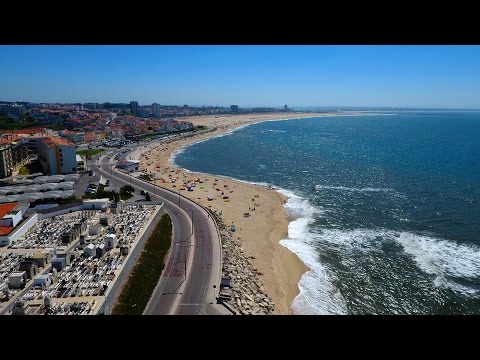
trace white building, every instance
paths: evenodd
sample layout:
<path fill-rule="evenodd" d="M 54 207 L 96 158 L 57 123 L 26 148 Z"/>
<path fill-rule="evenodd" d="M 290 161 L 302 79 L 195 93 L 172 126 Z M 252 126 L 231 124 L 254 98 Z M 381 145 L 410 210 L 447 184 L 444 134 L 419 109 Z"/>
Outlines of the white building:
<path fill-rule="evenodd" d="M 125 171 L 130 172 L 134 171 L 138 171 L 139 167 L 139 162 L 134 161 L 130 161 L 124 160 L 126 161 L 121 161 L 117 162 L 116 167 Z"/>
<path fill-rule="evenodd" d="M 117 243 L 117 239 L 115 234 L 109 234 L 104 238 L 104 242 L 107 250 L 111 249 L 116 247 Z"/>
<path fill-rule="evenodd" d="M 59 133 L 61 137 L 65 138 L 76 144 L 81 144 L 85 143 L 85 132 L 79 132 L 64 130 Z"/>
<path fill-rule="evenodd" d="M 39 159 L 45 172 L 49 173 L 50 175 L 74 173 L 77 169 L 76 152 L 76 148 L 69 140 L 55 137 L 43 137 L 40 144 L 39 153 Z"/>
<path fill-rule="evenodd" d="M 14 209 L 8 213 L 1 219 L 0 220 L 0 227 L 15 227 L 22 219 L 22 214 L 21 210 L 16 210 Z"/>

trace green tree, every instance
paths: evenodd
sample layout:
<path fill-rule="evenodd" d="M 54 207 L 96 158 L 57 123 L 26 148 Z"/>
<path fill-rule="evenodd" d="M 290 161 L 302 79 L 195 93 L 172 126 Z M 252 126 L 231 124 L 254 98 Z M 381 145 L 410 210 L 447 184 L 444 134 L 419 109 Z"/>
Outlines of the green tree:
<path fill-rule="evenodd" d="M 129 194 L 131 195 L 134 191 L 134 188 L 130 185 L 127 184 L 127 185 L 122 186 L 120 189 L 120 193 Z"/>

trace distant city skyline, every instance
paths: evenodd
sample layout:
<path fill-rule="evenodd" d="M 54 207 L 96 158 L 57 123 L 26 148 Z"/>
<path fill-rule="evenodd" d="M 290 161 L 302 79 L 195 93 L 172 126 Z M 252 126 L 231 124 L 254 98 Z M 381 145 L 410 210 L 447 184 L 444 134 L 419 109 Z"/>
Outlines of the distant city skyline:
<path fill-rule="evenodd" d="M 57 103 L 97 102 L 128 103 L 134 99 L 141 106 L 156 103 L 163 105 L 218 106 L 228 107 L 234 103 L 242 107 L 303 107 L 390 107 L 419 108 L 480 108 L 480 46 L 264 46 L 202 46 L 109 46 L 105 45 L 87 46 L 2 46 L 0 48 L 0 100 Z"/>

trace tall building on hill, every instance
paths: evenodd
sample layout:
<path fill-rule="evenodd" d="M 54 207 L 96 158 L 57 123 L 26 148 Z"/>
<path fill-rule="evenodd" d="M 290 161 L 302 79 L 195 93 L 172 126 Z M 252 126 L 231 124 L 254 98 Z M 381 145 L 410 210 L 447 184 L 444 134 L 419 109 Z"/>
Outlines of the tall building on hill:
<path fill-rule="evenodd" d="M 136 114 L 137 116 L 138 110 L 138 101 L 132 101 L 130 102 L 131 114 L 135 116 Z"/>

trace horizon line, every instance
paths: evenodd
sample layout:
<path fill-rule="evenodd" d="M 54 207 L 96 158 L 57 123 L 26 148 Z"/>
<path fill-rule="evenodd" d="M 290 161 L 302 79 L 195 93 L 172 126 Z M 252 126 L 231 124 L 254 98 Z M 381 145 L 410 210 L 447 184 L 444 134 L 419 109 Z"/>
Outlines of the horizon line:
<path fill-rule="evenodd" d="M 424 106 L 373 106 L 337 105 L 290 105 L 286 104 L 291 111 L 296 107 L 304 110 L 311 109 L 333 109 L 338 111 L 342 111 L 342 108 L 346 110 L 363 109 L 393 109 L 397 110 L 401 109 L 408 110 L 427 110 L 461 110 L 480 111 L 480 108 L 466 107 L 446 107 Z M 194 104 L 190 105 L 186 104 L 178 105 L 180 104 L 162 104 L 154 102 L 162 106 L 174 106 L 181 107 L 185 106 L 198 108 L 203 107 L 213 107 L 228 108 L 232 105 L 238 105 L 239 108 L 247 109 L 256 108 L 284 108 L 284 105 L 240 105 L 236 104 L 226 105 Z M 57 101 L 49 102 L 42 101 L 40 102 L 34 101 L 16 100 L 14 101 L 0 100 L 0 103 L 22 103 L 55 104 L 63 105 L 80 104 L 99 104 L 99 105 L 108 103 L 111 104 L 130 104 L 130 101 L 126 102 L 112 102 L 108 101 L 98 102 L 90 101 L 82 102 L 78 101 L 68 102 L 61 102 Z M 137 100 L 131 100 L 139 103 L 138 106 L 150 106 L 154 103 L 144 105 L 140 104 Z"/>

